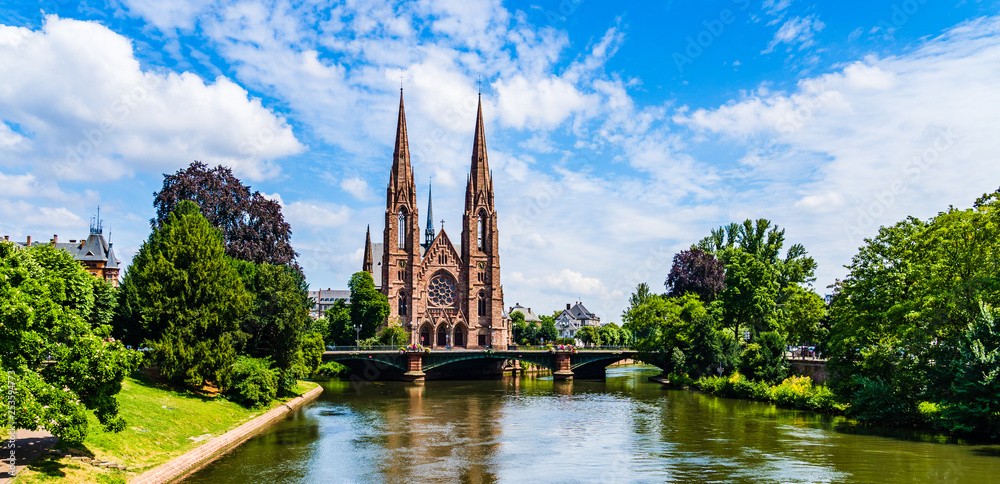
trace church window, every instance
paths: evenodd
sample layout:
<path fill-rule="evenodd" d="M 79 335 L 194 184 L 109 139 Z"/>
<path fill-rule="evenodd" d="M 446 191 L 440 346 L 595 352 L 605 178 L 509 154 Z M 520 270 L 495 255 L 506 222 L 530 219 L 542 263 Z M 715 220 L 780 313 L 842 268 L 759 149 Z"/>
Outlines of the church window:
<path fill-rule="evenodd" d="M 407 303 L 406 296 L 405 292 L 400 292 L 398 299 L 398 314 L 401 316 L 405 316 L 407 313 Z"/>
<path fill-rule="evenodd" d="M 484 245 L 484 217 L 481 212 L 477 220 L 477 224 L 478 228 L 477 230 L 478 234 L 477 239 L 477 246 L 479 250 L 482 250 Z"/>
<path fill-rule="evenodd" d="M 485 295 L 483 292 L 480 292 L 478 298 L 478 316 L 487 316 L 487 303 Z"/>
<path fill-rule="evenodd" d="M 434 277 L 430 282 L 428 286 L 428 300 L 432 306 L 443 307 L 454 305 L 457 291 L 455 282 L 447 276 L 442 274 Z"/>
<path fill-rule="evenodd" d="M 406 249 L 406 214 L 405 209 L 400 211 L 398 217 L 398 247 L 402 249 Z"/>

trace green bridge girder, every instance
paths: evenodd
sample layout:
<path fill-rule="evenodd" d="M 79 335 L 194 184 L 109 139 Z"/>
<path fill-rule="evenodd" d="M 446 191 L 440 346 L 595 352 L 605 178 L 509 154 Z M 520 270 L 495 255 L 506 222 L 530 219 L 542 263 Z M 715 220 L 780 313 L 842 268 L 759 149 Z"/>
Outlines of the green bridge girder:
<path fill-rule="evenodd" d="M 556 367 L 556 354 L 545 350 L 504 351 L 484 350 L 433 350 L 423 355 L 422 368 L 425 373 L 458 362 L 472 360 L 512 360 L 523 361 L 555 371 Z M 323 361 L 356 362 L 370 362 L 374 364 L 385 365 L 406 372 L 408 366 L 407 355 L 398 351 L 326 351 L 323 356 Z M 635 358 L 636 352 L 629 350 L 581 350 L 571 355 L 571 369 L 575 371 L 584 368 L 602 368 L 623 359 Z"/>

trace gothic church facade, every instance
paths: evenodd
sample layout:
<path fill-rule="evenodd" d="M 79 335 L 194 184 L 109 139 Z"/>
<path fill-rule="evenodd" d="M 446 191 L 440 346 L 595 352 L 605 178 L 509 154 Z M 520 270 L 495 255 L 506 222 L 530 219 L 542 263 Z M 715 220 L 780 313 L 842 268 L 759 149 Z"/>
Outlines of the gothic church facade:
<path fill-rule="evenodd" d="M 415 184 L 411 165 L 403 100 L 401 92 L 393 160 L 386 196 L 385 224 L 382 244 L 371 244 L 370 230 L 366 237 L 363 270 L 370 272 L 391 306 L 386 324 L 399 324 L 410 333 L 410 342 L 428 347 L 487 348 L 505 349 L 511 340 L 510 320 L 503 311 L 503 293 L 500 281 L 499 242 L 492 178 L 488 163 L 481 99 L 478 107 L 470 169 L 467 183 L 462 228 L 457 249 L 442 227 L 437 233 L 433 230 L 432 207 L 429 193 L 425 242 L 421 244 Z"/>

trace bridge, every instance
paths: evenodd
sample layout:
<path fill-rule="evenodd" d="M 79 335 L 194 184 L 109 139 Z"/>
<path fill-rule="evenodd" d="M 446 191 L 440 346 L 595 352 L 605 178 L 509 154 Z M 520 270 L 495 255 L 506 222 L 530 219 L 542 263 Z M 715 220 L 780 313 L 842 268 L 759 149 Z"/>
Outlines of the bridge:
<path fill-rule="evenodd" d="M 530 348 L 497 350 L 485 349 L 440 349 L 412 351 L 386 349 L 336 348 L 323 354 L 323 361 L 335 361 L 352 369 L 352 381 L 357 377 L 367 381 L 388 380 L 421 381 L 426 379 L 471 378 L 501 375 L 507 361 L 522 361 L 549 369 L 553 372 L 554 379 L 561 380 L 576 378 L 587 379 L 604 379 L 605 367 L 622 360 L 636 358 L 636 352 L 623 348 L 580 349 L 573 351 L 566 351 Z"/>

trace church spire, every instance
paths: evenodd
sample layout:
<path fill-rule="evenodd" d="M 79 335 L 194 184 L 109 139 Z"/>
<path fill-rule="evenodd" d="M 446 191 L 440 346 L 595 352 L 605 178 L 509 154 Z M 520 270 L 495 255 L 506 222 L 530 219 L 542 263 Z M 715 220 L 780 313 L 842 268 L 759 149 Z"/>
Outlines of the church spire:
<path fill-rule="evenodd" d="M 425 236 L 425 242 L 424 246 L 428 250 L 435 236 L 435 232 L 433 226 L 432 197 L 431 181 L 429 181 L 428 202 Z"/>
<path fill-rule="evenodd" d="M 401 90 L 396 136 L 391 176 L 387 201 L 388 208 L 392 208 L 395 202 L 401 202 L 415 208 L 415 187 L 412 170 L 410 163 L 410 152 L 408 142 L 402 88 Z"/>
<path fill-rule="evenodd" d="M 470 209 L 478 203 L 485 204 L 491 211 L 493 208 L 493 192 L 492 179 L 488 164 L 481 96 L 480 93 L 474 140 L 469 183 L 467 190 L 466 208 Z M 481 201 L 475 198 L 482 196 Z"/>
<path fill-rule="evenodd" d="M 366 240 L 365 244 L 363 266 L 363 270 L 373 274 L 373 260 L 372 247 L 370 235 L 370 224 L 366 230 Z"/>

